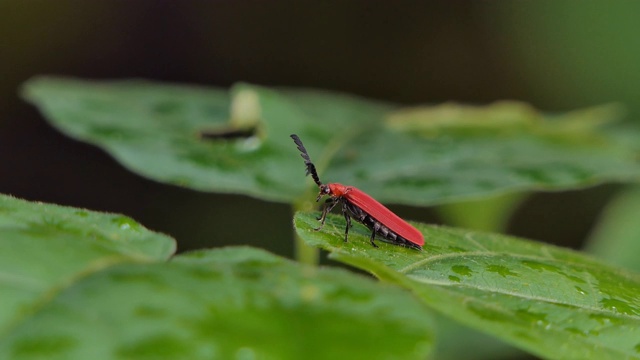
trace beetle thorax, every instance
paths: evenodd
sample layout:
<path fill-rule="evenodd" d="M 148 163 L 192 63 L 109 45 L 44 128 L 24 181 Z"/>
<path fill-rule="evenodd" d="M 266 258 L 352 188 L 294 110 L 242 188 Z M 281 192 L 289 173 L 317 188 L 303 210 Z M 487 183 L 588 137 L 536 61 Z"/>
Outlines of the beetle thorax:
<path fill-rule="evenodd" d="M 328 186 L 330 191 L 329 194 L 333 197 L 341 197 L 348 193 L 350 189 L 350 187 L 337 183 L 331 183 L 326 186 Z"/>

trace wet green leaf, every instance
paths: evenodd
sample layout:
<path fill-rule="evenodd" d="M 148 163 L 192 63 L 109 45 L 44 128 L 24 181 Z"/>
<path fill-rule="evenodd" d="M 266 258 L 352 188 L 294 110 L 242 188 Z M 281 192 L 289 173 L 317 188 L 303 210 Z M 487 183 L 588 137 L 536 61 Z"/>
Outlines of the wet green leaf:
<path fill-rule="evenodd" d="M 306 267 L 257 249 L 235 248 L 196 252 L 168 258 L 176 249 L 172 238 L 151 232 L 127 217 L 59 206 L 27 202 L 0 194 L 0 359 L 205 359 L 218 358 L 301 359 L 356 358 L 387 359 L 395 356 L 410 359 L 424 359 L 433 347 L 432 321 L 428 310 L 411 294 L 394 286 L 381 286 L 370 279 L 344 271 Z"/>
<path fill-rule="evenodd" d="M 328 92 L 295 89 L 281 90 L 241 84 L 227 91 L 194 87 L 166 85 L 142 81 L 95 82 L 50 78 L 35 78 L 24 85 L 24 97 L 38 107 L 54 126 L 72 137 L 100 146 L 133 171 L 155 180 L 205 191 L 240 193 L 280 202 L 292 202 L 301 197 L 310 182 L 303 180 L 304 168 L 289 135 L 296 132 L 306 145 L 325 182 L 339 182 L 360 187 L 382 201 L 420 205 L 429 205 L 485 197 L 509 192 L 576 188 L 608 181 L 637 181 L 640 171 L 636 150 L 597 127 L 618 118 L 617 113 L 608 106 L 547 117 L 527 105 L 518 103 L 500 103 L 484 107 L 474 107 L 452 104 L 431 108 L 401 109 L 394 105 Z M 253 137 L 225 140 L 215 137 L 253 129 Z M 203 139 L 199 133 L 213 134 L 214 139 Z"/>
<path fill-rule="evenodd" d="M 634 187 L 625 190 L 618 194 L 606 208 L 598 225 L 594 233 L 589 240 L 586 250 L 603 259 L 615 265 L 628 268 L 636 271 L 640 271 L 640 223 L 638 220 L 638 214 L 640 214 L 640 187 Z"/>
<path fill-rule="evenodd" d="M 425 236 L 426 243 L 423 252 L 383 243 L 376 250 L 368 244 L 368 229 L 354 224 L 348 244 L 343 242 L 344 218 L 331 215 L 322 231 L 314 231 L 317 221 L 312 213 L 297 213 L 295 223 L 298 234 L 310 244 L 328 249 L 334 258 L 372 273 L 381 278 L 398 283 L 414 291 L 430 306 L 462 323 L 488 333 L 542 357 L 561 359 L 607 359 L 640 358 L 640 275 L 611 267 L 577 252 L 548 245 L 500 235 L 440 227 L 417 225 Z"/>
<path fill-rule="evenodd" d="M 407 292 L 393 286 L 380 286 L 370 279 L 341 270 L 305 267 L 260 250 L 249 248 L 228 248 L 181 255 L 166 263 L 116 265 L 77 281 L 46 304 L 35 314 L 15 328 L 0 344 L 0 358 L 25 359 L 93 359 L 102 358 L 137 359 L 321 359 L 357 358 L 376 359 L 400 358 L 407 359 L 424 359 L 432 348 L 431 318 L 424 307 Z"/>
<path fill-rule="evenodd" d="M 304 169 L 296 148 L 289 137 L 290 133 L 313 133 L 307 140 L 316 144 L 328 142 L 337 127 L 380 118 L 388 106 L 371 103 L 352 97 L 305 91 L 284 92 L 246 85 L 238 85 L 229 92 L 218 89 L 165 85 L 144 81 L 117 81 L 104 83 L 50 78 L 37 78 L 27 83 L 24 91 L 25 97 L 37 105 L 54 126 L 70 136 L 102 147 L 131 170 L 152 179 L 198 190 L 241 193 L 276 201 L 293 201 L 305 188 Z M 200 132 L 214 133 L 236 128 L 242 129 L 255 123 L 257 136 L 238 140 L 202 139 Z"/>
<path fill-rule="evenodd" d="M 0 336 L 33 312 L 43 303 L 47 302 L 61 290 L 77 279 L 115 264 L 125 262 L 148 262 L 166 259 L 175 251 L 175 242 L 169 237 L 149 231 L 133 220 L 122 215 L 98 213 L 81 209 L 29 202 L 0 194 Z"/>

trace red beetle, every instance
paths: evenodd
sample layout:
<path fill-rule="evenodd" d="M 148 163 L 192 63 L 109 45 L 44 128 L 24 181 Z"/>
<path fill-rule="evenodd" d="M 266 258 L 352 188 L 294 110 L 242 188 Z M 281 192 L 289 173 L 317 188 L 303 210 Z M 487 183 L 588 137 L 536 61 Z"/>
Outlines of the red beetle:
<path fill-rule="evenodd" d="M 323 184 L 319 179 L 315 166 L 311 161 L 306 149 L 297 135 L 293 134 L 291 136 L 297 146 L 306 165 L 306 174 L 311 176 L 320 189 L 316 202 L 326 195 L 330 196 L 327 200 L 321 216 L 318 220 L 322 223 L 316 230 L 320 230 L 323 226 L 327 215 L 338 203 L 342 204 L 342 212 L 346 221 L 345 237 L 344 241 L 347 241 L 352 218 L 361 223 L 371 230 L 370 242 L 373 247 L 378 247 L 374 242 L 376 233 L 389 242 L 395 244 L 421 250 L 424 243 L 424 237 L 417 229 L 406 222 L 370 196 L 357 188 L 336 183 Z"/>

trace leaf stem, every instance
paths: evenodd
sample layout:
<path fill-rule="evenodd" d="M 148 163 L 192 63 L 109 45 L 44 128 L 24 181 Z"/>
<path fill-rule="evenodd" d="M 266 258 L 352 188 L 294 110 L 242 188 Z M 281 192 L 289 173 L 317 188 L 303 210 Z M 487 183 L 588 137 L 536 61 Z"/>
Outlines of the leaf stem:
<path fill-rule="evenodd" d="M 317 266 L 319 262 L 319 249 L 308 245 L 294 230 L 295 245 L 295 258 L 298 262 L 314 266 Z M 313 210 L 313 202 L 306 200 L 300 200 L 293 203 L 293 214 L 300 211 L 308 211 Z"/>

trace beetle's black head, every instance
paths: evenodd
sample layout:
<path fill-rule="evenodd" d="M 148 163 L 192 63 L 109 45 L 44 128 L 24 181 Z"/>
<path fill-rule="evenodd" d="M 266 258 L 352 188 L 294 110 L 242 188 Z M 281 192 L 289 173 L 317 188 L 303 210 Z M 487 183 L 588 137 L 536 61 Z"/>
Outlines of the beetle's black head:
<path fill-rule="evenodd" d="M 328 184 L 322 184 L 318 187 L 320 187 L 320 191 L 317 197 L 316 202 L 318 202 L 323 196 L 332 194 L 331 193 L 331 190 Z"/>

